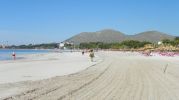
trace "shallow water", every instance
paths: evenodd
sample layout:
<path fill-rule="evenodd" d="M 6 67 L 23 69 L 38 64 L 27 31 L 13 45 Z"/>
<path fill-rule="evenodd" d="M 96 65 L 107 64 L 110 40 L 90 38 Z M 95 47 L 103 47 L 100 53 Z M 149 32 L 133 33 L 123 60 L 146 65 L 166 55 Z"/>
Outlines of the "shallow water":
<path fill-rule="evenodd" d="M 17 60 L 18 59 L 20 59 L 18 56 L 18 55 L 27 54 L 34 54 L 43 53 L 47 53 L 50 51 L 48 50 L 39 50 L 25 49 L 21 50 L 23 49 L 0 49 L 0 60 L 11 60 L 12 58 L 12 53 L 15 52 L 17 56 Z"/>

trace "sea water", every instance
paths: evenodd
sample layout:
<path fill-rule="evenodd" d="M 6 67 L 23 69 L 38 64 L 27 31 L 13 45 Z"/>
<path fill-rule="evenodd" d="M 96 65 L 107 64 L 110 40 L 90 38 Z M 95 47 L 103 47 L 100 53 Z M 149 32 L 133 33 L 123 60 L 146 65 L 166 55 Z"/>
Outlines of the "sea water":
<path fill-rule="evenodd" d="M 21 58 L 18 58 L 18 55 L 21 55 L 24 54 L 22 55 L 27 54 L 36 54 L 43 53 L 47 53 L 50 51 L 48 50 L 39 50 L 25 49 L 26 50 L 22 49 L 24 50 L 18 49 L 0 49 L 0 60 L 12 60 L 12 54 L 13 52 L 17 55 L 17 59 L 19 59 Z"/>

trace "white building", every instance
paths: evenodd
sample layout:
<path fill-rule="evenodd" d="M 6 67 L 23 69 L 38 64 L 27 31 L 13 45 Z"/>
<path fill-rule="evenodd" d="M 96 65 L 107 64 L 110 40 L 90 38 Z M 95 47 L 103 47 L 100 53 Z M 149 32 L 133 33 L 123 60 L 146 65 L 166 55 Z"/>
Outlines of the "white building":
<path fill-rule="evenodd" d="M 61 42 L 60 44 L 59 42 L 59 47 L 60 49 L 64 49 L 65 43 Z"/>
<path fill-rule="evenodd" d="M 158 44 L 159 45 L 163 44 L 162 41 L 159 41 Z"/>

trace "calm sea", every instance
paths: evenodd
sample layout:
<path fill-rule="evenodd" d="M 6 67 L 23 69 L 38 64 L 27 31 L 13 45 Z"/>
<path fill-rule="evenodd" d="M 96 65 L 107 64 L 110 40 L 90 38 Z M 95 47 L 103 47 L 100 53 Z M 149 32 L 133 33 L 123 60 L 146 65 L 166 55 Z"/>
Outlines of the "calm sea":
<path fill-rule="evenodd" d="M 21 59 L 19 58 L 18 57 L 18 55 L 25 54 L 34 54 L 43 53 L 47 53 L 50 51 L 48 50 L 24 50 L 14 49 L 16 50 L 12 49 L 0 49 L 0 60 L 11 60 L 12 58 L 12 53 L 15 52 L 17 56 L 17 60 L 18 59 Z"/>

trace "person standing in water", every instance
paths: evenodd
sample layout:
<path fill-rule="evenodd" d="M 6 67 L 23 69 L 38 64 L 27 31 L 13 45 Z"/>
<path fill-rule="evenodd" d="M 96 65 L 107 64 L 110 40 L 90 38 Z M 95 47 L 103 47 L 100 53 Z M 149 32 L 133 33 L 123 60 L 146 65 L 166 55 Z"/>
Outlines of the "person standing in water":
<path fill-rule="evenodd" d="M 93 63 L 94 53 L 92 49 L 90 51 L 90 55 L 89 55 L 91 59 L 91 63 L 92 61 Z"/>
<path fill-rule="evenodd" d="M 15 60 L 16 59 L 16 55 L 14 51 L 12 54 L 13 59 Z"/>

